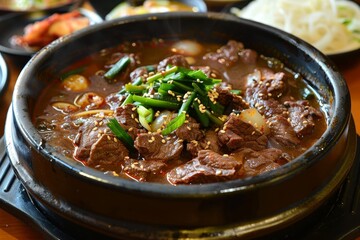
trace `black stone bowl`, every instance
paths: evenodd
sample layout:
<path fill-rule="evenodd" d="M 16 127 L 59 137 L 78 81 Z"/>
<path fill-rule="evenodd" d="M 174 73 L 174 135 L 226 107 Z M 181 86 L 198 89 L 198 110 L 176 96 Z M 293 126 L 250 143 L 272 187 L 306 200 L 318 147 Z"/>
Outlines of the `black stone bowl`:
<path fill-rule="evenodd" d="M 317 209 L 337 190 L 349 171 L 355 158 L 356 146 L 356 133 L 350 110 L 350 98 L 347 86 L 343 78 L 329 59 L 306 43 L 279 30 L 260 24 L 224 14 L 208 13 L 171 13 L 129 17 L 101 23 L 80 31 L 70 36 L 61 38 L 38 52 L 26 65 L 19 76 L 14 91 L 12 108 L 9 113 L 6 125 L 6 143 L 11 161 L 17 175 L 36 204 L 43 211 L 56 223 L 63 219 L 71 223 L 113 238 L 167 239 L 172 238 L 216 238 L 261 236 L 285 228 L 307 216 Z M 262 54 L 280 59 L 291 69 L 303 75 L 317 94 L 326 111 L 328 127 L 322 137 L 303 154 L 291 162 L 273 171 L 250 178 L 218 183 L 186 186 L 175 186 L 150 183 L 140 183 L 105 175 L 101 172 L 84 166 L 75 161 L 65 158 L 41 138 L 32 122 L 35 103 L 46 85 L 66 67 L 83 57 L 107 47 L 115 46 L 122 41 L 160 38 L 168 39 L 196 38 L 200 41 L 224 43 L 231 39 L 242 41 L 246 47 L 254 49 Z"/>

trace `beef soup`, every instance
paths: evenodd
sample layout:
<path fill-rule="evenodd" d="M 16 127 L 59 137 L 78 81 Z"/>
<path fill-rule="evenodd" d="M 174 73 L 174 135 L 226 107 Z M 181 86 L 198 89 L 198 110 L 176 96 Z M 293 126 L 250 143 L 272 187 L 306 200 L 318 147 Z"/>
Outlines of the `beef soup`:
<path fill-rule="evenodd" d="M 105 49 L 82 60 L 64 70 L 62 75 L 49 86 L 38 100 L 34 122 L 39 132 L 47 142 L 67 157 L 109 174 L 141 181 L 148 181 L 175 184 L 192 184 L 224 181 L 252 176 L 273 170 L 297 157 L 313 144 L 323 133 L 327 126 L 315 94 L 300 76 L 286 68 L 280 61 L 264 56 L 236 41 L 231 40 L 222 45 L 205 43 L 189 40 L 175 41 L 156 39 L 151 41 L 137 42 L 125 42 L 114 48 Z"/>

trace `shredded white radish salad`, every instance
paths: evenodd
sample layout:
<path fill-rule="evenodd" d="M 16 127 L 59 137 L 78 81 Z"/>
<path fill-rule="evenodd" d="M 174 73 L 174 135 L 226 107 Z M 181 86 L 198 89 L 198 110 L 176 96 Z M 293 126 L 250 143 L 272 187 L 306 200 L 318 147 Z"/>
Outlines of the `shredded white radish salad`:
<path fill-rule="evenodd" d="M 334 54 L 354 50 L 360 48 L 360 7 L 354 2 L 347 0 L 258 0 L 254 0 L 242 9 L 232 8 L 231 12 L 237 16 L 270 25 L 290 33 L 308 42 L 321 51 L 326 54 Z"/>

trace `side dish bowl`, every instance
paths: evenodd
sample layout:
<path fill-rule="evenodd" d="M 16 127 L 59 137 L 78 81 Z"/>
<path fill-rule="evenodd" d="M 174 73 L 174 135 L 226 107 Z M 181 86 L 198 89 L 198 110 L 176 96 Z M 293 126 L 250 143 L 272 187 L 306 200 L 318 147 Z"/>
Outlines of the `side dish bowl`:
<path fill-rule="evenodd" d="M 257 23 L 223 14 L 209 13 L 167 13 L 161 14 L 134 16 L 105 22 L 87 28 L 72 35 L 61 38 L 42 49 L 29 61 L 20 74 L 15 87 L 12 107 L 9 112 L 6 125 L 6 144 L 12 164 L 17 175 L 36 204 L 52 218 L 60 217 L 70 222 L 114 238 L 166 239 L 171 238 L 215 238 L 260 236 L 282 229 L 312 213 L 330 197 L 340 186 L 352 165 L 356 150 L 356 132 L 351 117 L 349 92 L 345 81 L 329 59 L 312 47 L 301 40 L 279 30 Z M 123 41 L 146 40 L 154 38 L 174 39 L 183 39 L 194 38 L 201 41 L 224 43 L 231 39 L 243 42 L 246 47 L 254 49 L 263 55 L 278 58 L 288 67 L 308 79 L 308 83 L 316 92 L 321 102 L 325 105 L 328 128 L 320 139 L 303 154 L 289 163 L 273 171 L 249 178 L 225 182 L 199 185 L 175 186 L 151 183 L 140 183 L 106 175 L 96 170 L 86 167 L 75 161 L 65 159 L 42 139 L 32 123 L 35 103 L 42 90 L 66 67 L 77 60 L 108 47 L 114 46 Z"/>

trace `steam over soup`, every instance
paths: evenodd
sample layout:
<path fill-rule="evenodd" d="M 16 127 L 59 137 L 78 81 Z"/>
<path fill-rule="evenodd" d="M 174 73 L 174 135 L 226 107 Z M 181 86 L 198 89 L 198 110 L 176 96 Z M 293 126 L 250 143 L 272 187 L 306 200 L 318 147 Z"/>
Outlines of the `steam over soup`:
<path fill-rule="evenodd" d="M 240 42 L 231 40 L 223 45 L 200 43 L 192 40 L 174 41 L 158 39 L 146 42 L 126 42 L 114 48 L 104 50 L 79 61 L 63 71 L 63 74 L 52 82 L 38 99 L 34 121 L 39 132 L 46 141 L 65 156 L 108 174 L 139 181 L 177 184 L 198 184 L 223 181 L 253 176 L 272 170 L 291 161 L 311 146 L 323 133 L 327 127 L 326 120 L 316 95 L 303 78 L 289 70 L 278 60 L 263 56 L 253 50 L 247 48 Z"/>

